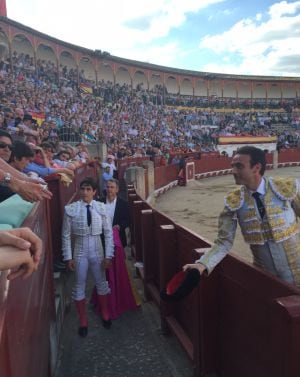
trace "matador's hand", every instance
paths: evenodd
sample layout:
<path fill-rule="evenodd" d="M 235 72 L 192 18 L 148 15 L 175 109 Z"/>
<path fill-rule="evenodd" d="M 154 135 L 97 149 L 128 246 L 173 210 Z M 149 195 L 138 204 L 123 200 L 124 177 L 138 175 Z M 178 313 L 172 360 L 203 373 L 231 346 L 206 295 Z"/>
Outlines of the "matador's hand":
<path fill-rule="evenodd" d="M 75 270 L 76 265 L 74 259 L 70 259 L 72 260 L 68 260 L 67 263 L 68 268 L 72 271 L 76 271 Z"/>
<path fill-rule="evenodd" d="M 102 263 L 103 268 L 106 269 L 110 268 L 111 264 L 112 264 L 112 260 L 108 258 L 105 258 Z"/>
<path fill-rule="evenodd" d="M 200 272 L 200 276 L 206 269 L 206 266 L 202 265 L 204 264 L 198 263 L 194 263 L 196 264 L 187 264 L 183 266 L 183 271 L 186 271 L 190 269 L 196 269 Z"/>

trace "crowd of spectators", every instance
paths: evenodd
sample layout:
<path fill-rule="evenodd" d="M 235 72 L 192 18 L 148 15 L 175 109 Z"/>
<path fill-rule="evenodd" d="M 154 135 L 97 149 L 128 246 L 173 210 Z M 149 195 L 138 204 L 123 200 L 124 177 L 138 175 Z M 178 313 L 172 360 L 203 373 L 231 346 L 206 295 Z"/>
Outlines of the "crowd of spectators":
<path fill-rule="evenodd" d="M 84 71 L 77 72 L 74 68 L 60 67 L 58 80 L 57 67 L 49 61 L 38 59 L 36 68 L 31 56 L 14 52 L 12 58 L 12 70 L 8 60 L 4 59 L 0 62 L 0 129 L 7 131 L 14 142 L 18 140 L 29 144 L 29 149 L 23 157 L 14 152 L 11 163 L 18 164 L 21 158 L 26 159 L 27 164 L 22 170 L 27 173 L 36 173 L 41 176 L 59 172 L 65 173 L 71 176 L 77 161 L 85 161 L 88 156 L 84 146 L 88 143 L 106 143 L 110 154 L 117 159 L 132 157 L 155 156 L 160 155 L 165 157 L 165 162 L 170 162 L 169 156 L 186 152 L 215 151 L 219 136 L 251 135 L 258 136 L 277 136 L 280 147 L 300 146 L 300 114 L 293 112 L 232 111 L 220 112 L 211 109 L 171 106 L 174 95 L 169 95 L 163 86 L 157 85 L 151 90 L 146 90 L 141 83 L 134 88 L 127 84 L 114 84 L 109 81 L 100 81 L 91 94 L 83 94 L 78 83 L 86 82 Z"/>

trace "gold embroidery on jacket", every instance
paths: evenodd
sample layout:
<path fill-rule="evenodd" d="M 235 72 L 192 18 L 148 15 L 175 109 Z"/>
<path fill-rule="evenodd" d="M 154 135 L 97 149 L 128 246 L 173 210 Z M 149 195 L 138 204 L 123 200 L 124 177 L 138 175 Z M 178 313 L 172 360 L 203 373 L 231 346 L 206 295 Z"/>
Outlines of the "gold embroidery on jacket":
<path fill-rule="evenodd" d="M 268 217 L 270 217 L 274 215 L 278 215 L 283 213 L 283 210 L 279 207 L 266 206 L 266 212 Z"/>
<path fill-rule="evenodd" d="M 293 224 L 288 227 L 284 229 L 280 228 L 279 229 L 275 229 L 269 230 L 271 229 L 260 231 L 262 230 L 258 230 L 258 232 L 253 232 L 249 233 L 243 232 L 244 237 L 246 242 L 250 244 L 262 244 L 266 242 L 266 241 L 270 241 L 272 240 L 276 242 L 284 241 L 293 235 L 297 234 L 298 232 L 296 224 Z"/>
<path fill-rule="evenodd" d="M 273 230 L 279 228 L 284 227 L 286 223 L 284 219 L 281 217 L 277 218 L 269 218 L 268 223 L 268 228 L 271 228 Z"/>
<path fill-rule="evenodd" d="M 233 211 L 237 210 L 241 207 L 243 199 L 243 193 L 241 187 L 240 187 L 235 190 L 229 193 L 225 198 L 225 203 L 228 208 Z"/>
<path fill-rule="evenodd" d="M 270 178 L 269 181 L 271 187 L 274 192 L 283 200 L 291 200 L 295 198 L 298 189 L 296 181 L 294 178 L 287 178 L 278 177 L 274 178 Z"/>
<path fill-rule="evenodd" d="M 252 209 L 248 209 L 246 213 L 243 215 L 243 219 L 245 222 L 249 222 L 248 221 L 256 219 L 257 215 L 256 216 L 256 212 L 254 208 Z"/>
<path fill-rule="evenodd" d="M 300 241 L 298 237 L 294 238 L 283 241 L 283 247 L 286 254 L 288 263 L 292 273 L 295 285 L 300 288 Z"/>

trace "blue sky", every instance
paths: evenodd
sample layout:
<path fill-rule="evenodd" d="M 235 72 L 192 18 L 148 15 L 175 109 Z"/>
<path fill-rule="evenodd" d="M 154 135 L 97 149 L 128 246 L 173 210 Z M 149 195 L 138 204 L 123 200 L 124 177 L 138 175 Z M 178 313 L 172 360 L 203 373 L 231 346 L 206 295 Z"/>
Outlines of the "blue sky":
<path fill-rule="evenodd" d="M 285 76 L 300 76 L 300 1 L 232 0 L 83 0 L 6 0 L 8 17 L 59 39 L 85 47 L 109 52 L 113 55 L 171 67 L 208 72 Z"/>

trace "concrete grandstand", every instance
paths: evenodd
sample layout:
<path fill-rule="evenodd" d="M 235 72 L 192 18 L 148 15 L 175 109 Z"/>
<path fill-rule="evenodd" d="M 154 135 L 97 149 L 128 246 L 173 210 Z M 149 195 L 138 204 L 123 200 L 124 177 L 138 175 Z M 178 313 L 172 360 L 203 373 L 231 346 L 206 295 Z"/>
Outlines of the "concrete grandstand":
<path fill-rule="evenodd" d="M 2 50 L 6 50 L 5 57 L 8 65 L 13 68 L 13 55 L 21 53 L 29 56 L 32 61 L 32 71 L 42 62 L 51 65 L 58 81 L 64 79 L 64 70 L 72 70 L 75 80 L 79 84 L 86 84 L 87 88 L 96 87 L 103 81 L 111 81 L 113 85 L 120 84 L 126 84 L 133 88 L 140 86 L 145 90 L 155 92 L 158 96 L 158 102 L 171 105 L 193 106 L 218 109 L 258 109 L 265 110 L 274 109 L 278 111 L 295 110 L 300 107 L 300 77 L 279 77 L 235 75 L 190 71 L 171 68 L 127 59 L 122 57 L 112 56 L 108 52 L 99 50 L 94 51 L 53 38 L 14 21 L 2 15 L 0 21 L 0 41 Z"/>

